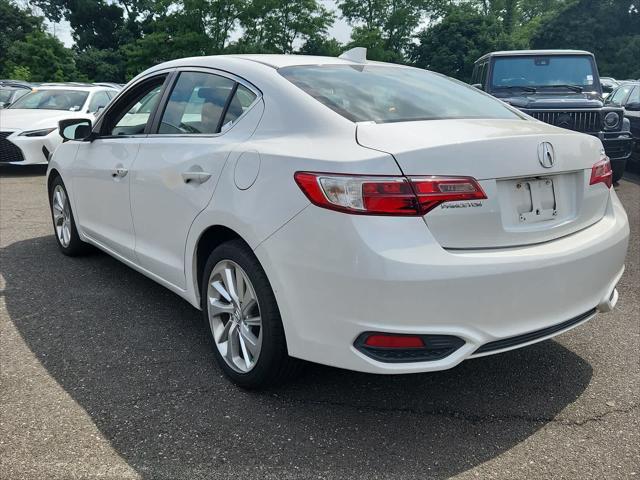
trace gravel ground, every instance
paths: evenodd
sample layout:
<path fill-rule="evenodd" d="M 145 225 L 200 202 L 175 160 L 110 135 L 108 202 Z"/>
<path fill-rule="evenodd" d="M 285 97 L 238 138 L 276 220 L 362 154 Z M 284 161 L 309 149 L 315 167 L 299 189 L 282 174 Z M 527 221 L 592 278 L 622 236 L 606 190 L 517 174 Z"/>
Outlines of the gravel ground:
<path fill-rule="evenodd" d="M 79 259 L 65 258 L 57 251 L 50 223 L 43 170 L 0 168 L 0 479 L 155 478 L 305 479 L 310 478 L 362 479 L 495 478 L 640 478 L 639 352 L 640 336 L 640 179 L 629 176 L 617 189 L 630 215 L 632 237 L 626 272 L 619 287 L 621 299 L 615 311 L 554 339 L 514 352 L 468 361 L 448 372 L 393 377 L 368 375 L 311 365 L 303 377 L 287 387 L 259 394 L 243 392 L 227 382 L 215 364 L 199 313 L 175 295 L 102 253 Z"/>

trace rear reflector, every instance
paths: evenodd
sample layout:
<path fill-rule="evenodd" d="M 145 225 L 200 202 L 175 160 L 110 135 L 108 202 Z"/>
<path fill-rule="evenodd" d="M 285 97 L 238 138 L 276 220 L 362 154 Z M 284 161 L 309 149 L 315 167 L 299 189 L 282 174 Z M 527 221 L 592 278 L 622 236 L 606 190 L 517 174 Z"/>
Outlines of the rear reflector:
<path fill-rule="evenodd" d="M 296 172 L 295 177 L 296 182 L 311 202 L 320 207 L 347 213 L 370 215 L 388 215 L 411 216 L 424 215 L 437 206 L 445 202 L 488 198 L 475 179 L 468 177 L 448 177 L 432 176 L 407 178 L 403 176 L 384 177 L 304 172 Z"/>
<path fill-rule="evenodd" d="M 358 336 L 354 343 L 354 347 L 366 356 L 381 362 L 391 363 L 433 361 L 439 360 L 448 356 L 464 345 L 464 340 L 456 336 L 427 334 L 423 335 L 399 334 L 376 332 L 364 332 Z"/>
<path fill-rule="evenodd" d="M 388 348 L 421 348 L 425 346 L 421 337 L 409 335 L 396 335 L 372 334 L 366 338 L 364 345 L 369 347 Z"/>
<path fill-rule="evenodd" d="M 612 185 L 612 180 L 613 174 L 609 158 L 605 156 L 602 160 L 593 165 L 591 173 L 590 185 L 594 185 L 600 183 L 604 183 L 610 189 Z"/>

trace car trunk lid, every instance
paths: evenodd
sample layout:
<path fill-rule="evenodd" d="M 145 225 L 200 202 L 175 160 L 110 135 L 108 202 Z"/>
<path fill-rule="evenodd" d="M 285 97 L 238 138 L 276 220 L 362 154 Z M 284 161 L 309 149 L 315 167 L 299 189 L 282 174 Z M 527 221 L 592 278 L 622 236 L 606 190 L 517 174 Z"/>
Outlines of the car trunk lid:
<path fill-rule="evenodd" d="M 605 184 L 589 185 L 592 166 L 599 161 L 601 147 L 597 139 L 582 134 L 572 133 L 539 122 L 519 120 L 477 120 L 458 119 L 378 124 L 361 122 L 357 129 L 357 140 L 363 146 L 392 154 L 405 176 L 467 176 L 477 178 L 488 199 L 444 203 L 427 214 L 424 219 L 431 232 L 444 248 L 454 249 L 496 248 L 540 243 L 567 235 L 591 225 L 604 216 L 609 192 Z M 554 165 L 548 165 L 550 158 Z"/>

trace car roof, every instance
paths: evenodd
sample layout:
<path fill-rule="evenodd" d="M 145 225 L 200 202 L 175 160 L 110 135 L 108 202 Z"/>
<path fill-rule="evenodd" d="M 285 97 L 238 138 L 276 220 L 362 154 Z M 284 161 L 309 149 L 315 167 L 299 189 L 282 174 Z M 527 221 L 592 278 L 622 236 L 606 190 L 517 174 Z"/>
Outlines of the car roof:
<path fill-rule="evenodd" d="M 221 60 L 230 59 L 261 64 L 276 69 L 290 66 L 313 65 L 369 65 L 373 64 L 378 65 L 387 65 L 401 67 L 406 66 L 366 60 L 366 63 L 358 62 L 336 57 L 289 54 L 228 54 L 221 55 L 194 57 L 179 59 L 165 63 L 170 63 L 172 67 L 189 66 L 194 66 L 194 60 L 197 64 L 204 65 Z"/>
<path fill-rule="evenodd" d="M 541 56 L 564 55 L 585 55 L 594 56 L 590 51 L 578 50 L 546 49 L 548 50 L 522 50 L 500 51 L 491 52 L 484 55 L 477 60 L 476 63 L 489 57 L 498 56 Z"/>
<path fill-rule="evenodd" d="M 99 90 L 112 90 L 117 91 L 117 89 L 113 87 L 103 86 L 86 85 L 64 84 L 48 84 L 44 83 L 39 85 L 34 86 L 34 90 L 64 90 L 85 91 L 89 92 Z"/>

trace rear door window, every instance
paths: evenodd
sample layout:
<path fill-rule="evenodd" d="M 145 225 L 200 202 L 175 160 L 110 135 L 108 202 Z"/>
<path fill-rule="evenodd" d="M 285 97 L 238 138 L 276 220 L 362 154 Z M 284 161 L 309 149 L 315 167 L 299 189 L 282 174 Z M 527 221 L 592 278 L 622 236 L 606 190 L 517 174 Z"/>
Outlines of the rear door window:
<path fill-rule="evenodd" d="M 163 134 L 214 134 L 219 132 L 221 127 L 223 114 L 227 105 L 227 101 L 235 88 L 235 81 L 228 78 L 213 74 L 198 72 L 182 72 L 173 88 L 159 126 L 158 133 Z"/>

